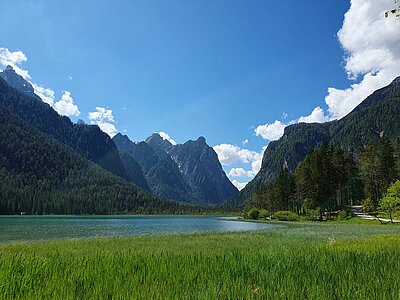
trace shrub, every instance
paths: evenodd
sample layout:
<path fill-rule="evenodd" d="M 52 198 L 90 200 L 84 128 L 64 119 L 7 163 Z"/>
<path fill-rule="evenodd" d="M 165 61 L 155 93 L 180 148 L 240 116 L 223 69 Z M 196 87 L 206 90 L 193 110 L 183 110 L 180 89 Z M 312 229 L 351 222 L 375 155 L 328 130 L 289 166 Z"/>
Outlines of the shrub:
<path fill-rule="evenodd" d="M 270 217 L 271 213 L 268 211 L 264 209 L 260 209 L 259 214 L 259 218 L 261 219 L 265 219 L 269 217 Z"/>
<path fill-rule="evenodd" d="M 259 217 L 260 213 L 259 209 L 255 208 L 252 208 L 249 212 L 248 214 L 250 219 L 257 220 Z"/>
<path fill-rule="evenodd" d="M 369 198 L 362 201 L 362 212 L 367 213 L 371 213 L 375 212 L 376 209 L 374 203 L 371 199 L 370 200 Z"/>
<path fill-rule="evenodd" d="M 306 209 L 305 212 L 305 219 L 309 221 L 318 221 L 320 218 L 320 210 L 316 209 Z"/>
<path fill-rule="evenodd" d="M 295 213 L 291 211 L 277 211 L 279 212 L 275 212 L 273 216 L 274 218 L 279 220 L 280 221 L 297 221 L 299 220 L 299 216 Z"/>
<path fill-rule="evenodd" d="M 340 220 L 344 220 L 348 219 L 351 215 L 352 214 L 348 212 L 350 211 L 344 210 L 340 210 L 338 213 L 337 219 Z"/>

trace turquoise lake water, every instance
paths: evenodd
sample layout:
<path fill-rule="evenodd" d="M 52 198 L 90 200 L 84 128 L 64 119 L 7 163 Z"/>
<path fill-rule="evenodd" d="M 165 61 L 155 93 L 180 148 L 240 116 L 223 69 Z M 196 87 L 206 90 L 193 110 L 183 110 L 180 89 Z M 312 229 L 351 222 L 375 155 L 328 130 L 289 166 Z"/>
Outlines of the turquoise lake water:
<path fill-rule="evenodd" d="M 205 217 L 187 216 L 0 216 L 0 243 L 7 243 L 15 241 L 34 241 L 73 238 L 109 237 L 116 236 L 132 236 L 162 234 L 181 233 L 212 232 L 233 232 L 257 230 L 275 227 L 278 225 L 243 222 L 235 220 L 235 217 L 217 217 L 209 216 Z"/>

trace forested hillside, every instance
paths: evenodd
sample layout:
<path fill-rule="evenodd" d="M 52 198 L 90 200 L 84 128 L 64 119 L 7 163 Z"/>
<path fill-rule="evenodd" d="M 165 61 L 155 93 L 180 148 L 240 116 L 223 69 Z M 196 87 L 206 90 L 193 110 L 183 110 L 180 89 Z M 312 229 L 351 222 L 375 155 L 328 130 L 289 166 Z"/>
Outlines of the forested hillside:
<path fill-rule="evenodd" d="M 371 141 L 377 143 L 382 135 L 385 135 L 388 139 L 392 140 L 400 135 L 400 76 L 388 86 L 376 91 L 366 99 L 350 113 L 340 120 L 320 124 L 316 123 L 312 124 L 299 123 L 286 127 L 284 134 L 278 141 L 271 142 L 268 146 L 264 154 L 261 169 L 254 179 L 242 190 L 238 196 L 231 199 L 225 204 L 229 207 L 241 207 L 257 188 L 273 181 L 278 175 L 283 166 L 287 164 L 289 173 L 294 172 L 298 165 L 312 149 L 324 142 L 340 145 L 342 149 L 351 152 L 357 159 L 361 150 Z"/>
<path fill-rule="evenodd" d="M 58 141 L 32 127 L 0 105 L 0 214 L 13 214 L 17 213 L 38 214 L 104 214 L 127 213 L 193 213 L 199 210 L 194 207 L 188 207 L 172 202 L 162 200 L 136 187 L 124 180 L 106 171 L 94 163 L 90 162 Z"/>
<path fill-rule="evenodd" d="M 359 154 L 358 160 L 351 152 L 345 151 L 338 145 L 330 145 L 324 141 L 319 147 L 312 150 L 297 167 L 293 174 L 286 168 L 282 168 L 278 176 L 274 181 L 259 186 L 246 203 L 247 208 L 255 207 L 268 210 L 269 212 L 284 211 L 290 211 L 310 217 L 321 218 L 323 213 L 345 209 L 352 205 L 362 205 L 372 210 L 378 208 L 387 190 L 396 180 L 400 180 L 400 137 L 392 141 L 383 136 L 378 143 L 370 142 Z"/>
<path fill-rule="evenodd" d="M 98 126 L 89 125 L 73 124 L 69 118 L 61 116 L 47 104 L 43 102 L 37 97 L 28 96 L 13 88 L 2 78 L 0 78 L 0 105 L 6 108 L 11 112 L 19 117 L 31 126 L 59 141 L 90 160 L 97 163 L 104 168 L 121 177 L 127 178 L 127 175 L 120 159 L 117 148 L 109 136 L 100 130 Z M 15 73 L 15 77 L 20 76 Z"/>

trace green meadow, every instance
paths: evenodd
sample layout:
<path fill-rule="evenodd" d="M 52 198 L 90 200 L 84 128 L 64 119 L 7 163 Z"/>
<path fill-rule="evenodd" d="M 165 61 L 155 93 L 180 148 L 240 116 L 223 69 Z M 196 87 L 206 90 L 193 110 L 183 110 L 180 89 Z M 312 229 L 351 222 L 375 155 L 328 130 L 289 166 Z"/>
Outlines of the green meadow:
<path fill-rule="evenodd" d="M 380 225 L 373 222 L 349 222 L 338 223 L 284 223 L 283 227 L 253 232 L 150 236 L 126 238 L 104 238 L 6 244 L 0 246 L 0 298 L 9 299 L 191 299 L 400 299 L 400 225 Z"/>

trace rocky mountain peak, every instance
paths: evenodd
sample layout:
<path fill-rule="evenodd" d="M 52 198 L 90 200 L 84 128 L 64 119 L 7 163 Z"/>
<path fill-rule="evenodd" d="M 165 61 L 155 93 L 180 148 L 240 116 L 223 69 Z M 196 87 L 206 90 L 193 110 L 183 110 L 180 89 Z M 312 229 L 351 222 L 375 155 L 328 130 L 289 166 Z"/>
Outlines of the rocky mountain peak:
<path fill-rule="evenodd" d="M 165 151 L 169 148 L 173 146 L 169 141 L 162 138 L 160 134 L 156 133 L 153 133 L 152 135 L 147 138 L 145 142 L 156 151 Z"/>
<path fill-rule="evenodd" d="M 34 93 L 34 89 L 33 86 L 20 75 L 16 73 L 13 67 L 9 65 L 1 72 L 0 73 L 0 77 L 4 79 L 10 86 L 14 88 L 20 92 L 32 97 L 40 98 Z"/>

